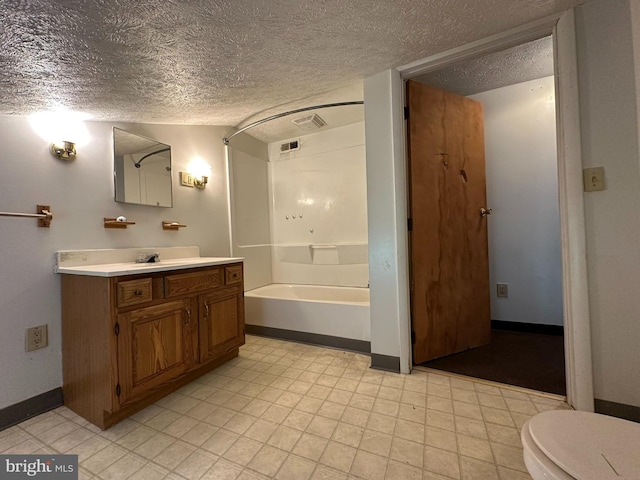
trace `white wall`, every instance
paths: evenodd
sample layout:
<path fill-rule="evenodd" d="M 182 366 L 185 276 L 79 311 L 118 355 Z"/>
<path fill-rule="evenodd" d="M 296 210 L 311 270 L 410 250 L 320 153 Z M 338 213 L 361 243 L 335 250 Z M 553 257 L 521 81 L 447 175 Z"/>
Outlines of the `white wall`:
<path fill-rule="evenodd" d="M 585 193 L 589 290 L 591 317 L 595 398 L 640 407 L 640 382 L 637 377 L 640 370 L 640 250 L 637 245 L 640 234 L 640 188 L 638 130 L 638 94 L 639 64 L 633 41 L 640 30 L 640 19 L 637 14 L 638 0 L 632 0 L 635 16 L 631 12 L 629 0 L 597 0 L 576 9 L 576 18 L 583 159 L 584 167 L 604 166 L 606 191 Z"/>
<path fill-rule="evenodd" d="M 247 148 L 239 136 L 233 138 L 233 146 L 229 149 L 232 202 L 231 201 L 233 255 L 244 257 L 244 284 L 245 292 L 271 283 L 272 279 L 271 266 L 271 245 L 268 176 L 267 145 L 262 143 L 263 149 L 258 150 Z"/>
<path fill-rule="evenodd" d="M 553 325 L 563 325 L 561 252 L 558 189 L 554 87 L 554 77 L 548 77 L 469 96 L 483 104 L 484 110 L 487 194 L 487 203 L 494 211 L 488 219 L 489 255 L 491 295 L 491 318 L 495 320 Z M 509 298 L 497 298 L 496 287 L 497 282 L 509 284 Z"/>
<path fill-rule="evenodd" d="M 0 211 L 35 212 L 36 203 L 50 204 L 54 218 L 50 229 L 37 228 L 35 219 L 0 217 L 0 316 L 2 327 L 0 340 L 0 409 L 61 386 L 60 277 L 52 272 L 54 251 L 64 249 L 199 245 L 202 255 L 225 256 L 230 255 L 225 160 L 222 138 L 227 132 L 223 127 L 120 124 L 89 122 L 90 144 L 78 148 L 78 157 L 72 162 L 59 161 L 48 152 L 49 145 L 32 132 L 29 122 L 25 117 L 0 117 L 0 140 L 3 145 L 0 176 Z M 114 203 L 112 136 L 113 125 L 172 145 L 174 209 Z M 194 156 L 202 156 L 213 168 L 206 190 L 178 186 L 178 172 L 183 170 Z M 29 326 L 49 324 L 49 347 L 29 353 L 24 352 L 24 331 Z M 103 229 L 103 217 L 114 217 L 122 214 L 137 223 L 125 230 Z M 178 231 L 162 231 L 161 220 L 179 221 L 189 226 Z"/>
<path fill-rule="evenodd" d="M 367 163 L 367 174 L 371 327 L 371 353 L 399 358 L 401 371 L 406 374 L 410 371 L 411 363 L 409 344 L 410 339 L 409 310 L 408 257 L 406 190 L 406 173 L 403 162 L 393 160 L 402 158 L 406 148 L 403 127 L 402 110 L 404 103 L 402 83 L 398 71 L 389 70 L 365 79 L 364 85 Z"/>
<path fill-rule="evenodd" d="M 368 283 L 367 230 L 367 207 L 364 122 L 300 136 L 300 150 L 280 155 L 280 141 L 269 144 L 269 164 L 271 209 L 272 263 L 272 279 L 274 283 L 316 284 L 366 287 Z"/>

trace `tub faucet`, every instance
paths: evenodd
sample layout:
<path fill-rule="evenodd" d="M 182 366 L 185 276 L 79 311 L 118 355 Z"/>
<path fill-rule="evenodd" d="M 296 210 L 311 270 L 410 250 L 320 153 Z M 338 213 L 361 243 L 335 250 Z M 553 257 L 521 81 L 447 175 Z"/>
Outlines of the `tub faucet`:
<path fill-rule="evenodd" d="M 140 253 L 138 254 L 136 259 L 136 263 L 155 263 L 160 262 L 159 252 L 155 252 L 155 253 L 148 254 Z"/>

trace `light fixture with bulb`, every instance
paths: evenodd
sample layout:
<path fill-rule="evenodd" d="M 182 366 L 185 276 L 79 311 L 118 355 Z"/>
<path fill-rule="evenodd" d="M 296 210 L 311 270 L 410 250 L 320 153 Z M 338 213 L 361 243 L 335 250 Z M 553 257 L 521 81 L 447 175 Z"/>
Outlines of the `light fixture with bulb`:
<path fill-rule="evenodd" d="M 65 160 L 73 160 L 76 156 L 76 145 L 74 142 L 66 141 L 59 141 L 53 143 L 50 148 L 51 153 L 58 158 Z"/>
<path fill-rule="evenodd" d="M 197 188 L 204 189 L 208 182 L 208 179 L 210 175 L 211 169 L 210 165 L 203 160 L 203 159 L 199 157 L 195 157 L 190 163 L 187 170 L 193 181 L 193 185 Z"/>

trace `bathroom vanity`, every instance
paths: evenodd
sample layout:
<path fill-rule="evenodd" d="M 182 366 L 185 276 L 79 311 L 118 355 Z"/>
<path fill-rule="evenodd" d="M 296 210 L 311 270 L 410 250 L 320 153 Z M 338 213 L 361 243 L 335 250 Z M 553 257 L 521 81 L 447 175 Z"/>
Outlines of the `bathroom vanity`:
<path fill-rule="evenodd" d="M 240 258 L 192 257 L 146 264 L 130 262 L 66 267 L 59 260 L 57 270 L 62 276 L 62 340 L 64 405 L 102 429 L 106 429 L 171 392 L 238 355 L 239 348 L 244 342 L 243 264 Z"/>

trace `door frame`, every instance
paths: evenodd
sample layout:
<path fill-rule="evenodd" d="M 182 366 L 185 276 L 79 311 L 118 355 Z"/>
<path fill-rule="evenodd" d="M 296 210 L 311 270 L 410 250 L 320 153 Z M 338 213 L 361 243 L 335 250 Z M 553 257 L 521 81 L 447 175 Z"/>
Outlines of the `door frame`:
<path fill-rule="evenodd" d="M 567 396 L 567 402 L 577 410 L 594 411 L 594 405 L 589 302 L 587 272 L 585 220 L 582 180 L 582 161 L 574 10 L 568 10 L 478 41 L 397 68 L 396 87 L 403 83 L 396 93 L 402 95 L 402 102 L 397 97 L 394 102 L 394 109 L 403 108 L 405 96 L 405 81 L 459 62 L 502 50 L 553 34 L 556 93 L 556 111 L 558 166 L 558 180 L 561 233 L 565 357 Z M 411 318 L 407 318 L 406 331 L 400 328 L 400 344 L 401 364 L 411 363 L 412 356 L 410 336 Z M 406 175 L 407 167 L 407 153 L 406 132 L 404 132 L 404 152 L 398 159 Z M 402 113 L 395 111 L 393 117 L 394 130 L 404 131 L 405 126 L 396 125 Z M 406 244 L 406 231 L 400 239 L 399 245 Z M 404 192 L 398 189 L 396 198 L 406 193 L 406 181 Z M 408 258 L 408 252 L 404 253 L 404 260 Z"/>

